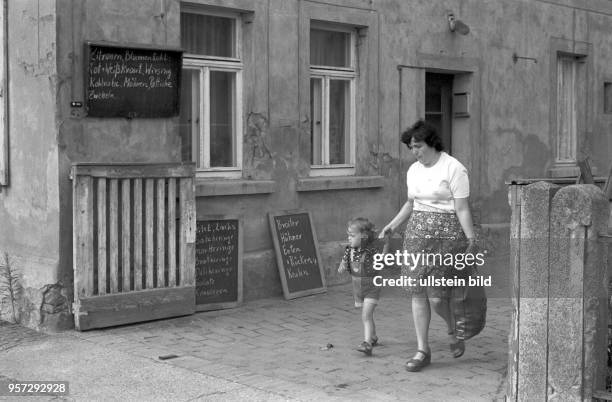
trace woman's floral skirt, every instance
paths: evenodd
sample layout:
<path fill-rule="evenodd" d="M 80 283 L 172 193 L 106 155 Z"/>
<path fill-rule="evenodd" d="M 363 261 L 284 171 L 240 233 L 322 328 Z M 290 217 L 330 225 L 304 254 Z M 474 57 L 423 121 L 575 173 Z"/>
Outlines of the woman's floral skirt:
<path fill-rule="evenodd" d="M 443 297 L 452 287 L 438 286 L 427 286 L 428 283 L 440 283 L 440 279 L 461 276 L 461 272 L 456 269 L 453 264 L 456 254 L 465 252 L 467 245 L 467 240 L 457 217 L 455 213 L 444 213 L 420 211 L 413 211 L 408 221 L 404 236 L 403 249 L 418 258 L 416 265 L 413 258 L 408 258 L 408 265 L 402 265 L 401 271 L 402 275 L 412 279 L 409 286 L 405 286 L 406 291 L 413 295 L 422 294 L 427 289 L 430 297 Z"/>

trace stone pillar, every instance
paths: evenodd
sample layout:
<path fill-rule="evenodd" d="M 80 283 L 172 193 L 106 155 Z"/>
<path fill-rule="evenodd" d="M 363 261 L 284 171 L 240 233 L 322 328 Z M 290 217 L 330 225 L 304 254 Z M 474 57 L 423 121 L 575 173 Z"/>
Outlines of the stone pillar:
<path fill-rule="evenodd" d="M 604 390 L 607 330 L 607 267 L 607 243 L 599 240 L 599 232 L 607 232 L 608 206 L 601 190 L 593 185 L 576 185 L 563 188 L 547 183 L 541 182 L 522 187 L 511 187 L 512 222 L 511 243 L 511 267 L 513 275 L 513 319 L 509 342 L 509 356 L 507 398 L 512 401 L 527 400 L 590 401 L 594 390 Z"/>
<path fill-rule="evenodd" d="M 549 285 L 550 302 L 548 318 L 549 328 L 548 351 L 548 389 L 547 396 L 549 400 L 567 401 L 592 400 L 592 391 L 605 389 L 604 381 L 607 356 L 606 350 L 607 330 L 607 244 L 599 239 L 599 233 L 607 233 L 608 203 L 600 189 L 594 185 L 575 185 L 562 188 L 553 199 L 551 218 L 550 278 Z"/>
<path fill-rule="evenodd" d="M 511 203 L 513 209 L 511 235 L 511 260 L 513 292 L 512 296 L 513 306 L 513 319 L 509 342 L 510 348 L 507 394 L 510 400 L 545 400 L 547 383 L 546 376 L 548 288 L 549 272 L 549 228 L 551 204 L 553 197 L 560 187 L 546 182 L 539 182 L 526 186 L 512 186 L 511 191 Z"/>

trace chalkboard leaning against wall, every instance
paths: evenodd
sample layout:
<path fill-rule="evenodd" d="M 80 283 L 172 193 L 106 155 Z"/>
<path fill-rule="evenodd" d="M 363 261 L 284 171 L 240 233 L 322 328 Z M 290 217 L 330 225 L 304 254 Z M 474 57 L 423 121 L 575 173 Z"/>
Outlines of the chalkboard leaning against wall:
<path fill-rule="evenodd" d="M 242 230 L 242 221 L 238 216 L 218 215 L 208 215 L 204 216 L 198 216 L 196 224 L 196 257 L 195 264 L 196 286 L 196 311 L 214 310 L 235 307 L 241 304 L 243 300 L 243 278 L 242 261 L 243 257 Z"/>
<path fill-rule="evenodd" d="M 326 290 L 325 278 L 318 247 L 318 243 L 310 212 L 303 210 L 291 210 L 293 211 L 273 212 L 269 213 L 270 226 L 276 253 L 276 258 L 285 298 L 290 299 L 325 292 Z"/>

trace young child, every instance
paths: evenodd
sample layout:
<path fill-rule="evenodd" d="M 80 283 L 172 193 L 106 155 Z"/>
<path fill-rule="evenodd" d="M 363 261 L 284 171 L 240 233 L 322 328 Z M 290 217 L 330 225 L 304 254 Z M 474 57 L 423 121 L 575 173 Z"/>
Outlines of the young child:
<path fill-rule="evenodd" d="M 380 252 L 373 225 L 368 219 L 359 217 L 348 221 L 347 232 L 349 244 L 346 249 L 338 270 L 339 274 L 348 271 L 352 276 L 353 291 L 355 302 L 355 307 L 362 307 L 362 320 L 364 328 L 364 340 L 356 349 L 368 355 L 372 355 L 372 347 L 378 343 L 373 315 L 376 306 L 378 302 L 381 289 L 373 284 L 372 278 L 377 274 L 373 267 L 373 254 Z"/>

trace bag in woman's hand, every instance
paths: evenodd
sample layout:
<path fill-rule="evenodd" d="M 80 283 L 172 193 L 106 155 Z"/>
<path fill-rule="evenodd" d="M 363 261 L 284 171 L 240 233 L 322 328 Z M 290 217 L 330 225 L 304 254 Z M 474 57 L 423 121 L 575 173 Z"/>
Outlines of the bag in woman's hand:
<path fill-rule="evenodd" d="M 465 275 L 466 286 L 455 287 L 452 290 L 451 307 L 455 323 L 455 333 L 458 340 L 466 340 L 480 333 L 485 326 L 486 321 L 487 301 L 484 286 L 467 286 L 469 282 L 469 277 L 475 277 L 479 274 L 475 267 L 465 268 L 470 270 L 469 275 Z"/>

